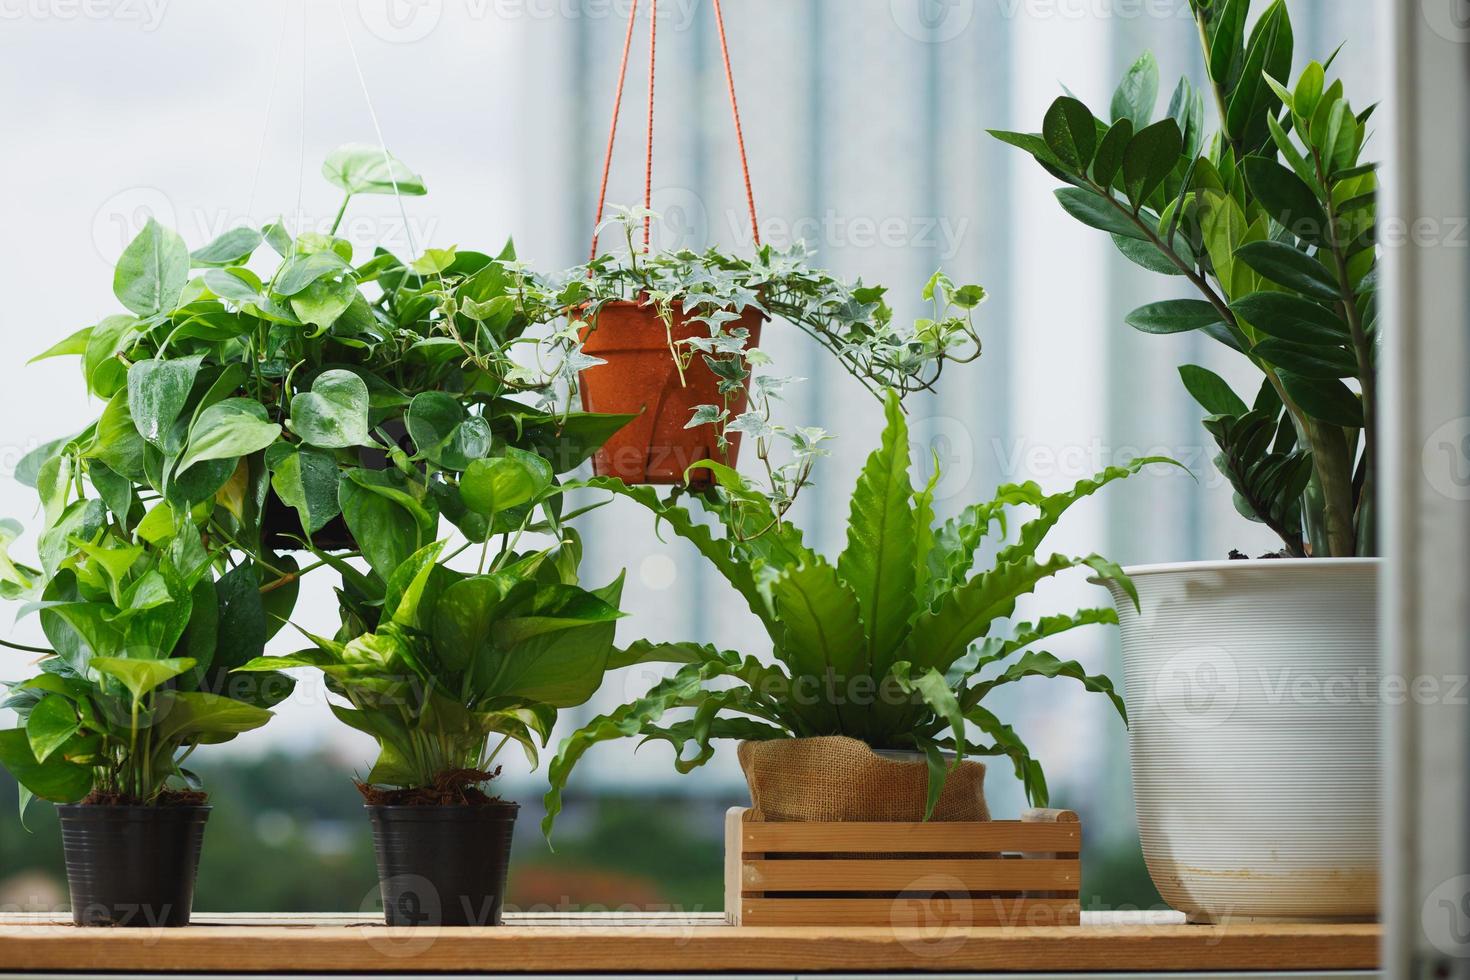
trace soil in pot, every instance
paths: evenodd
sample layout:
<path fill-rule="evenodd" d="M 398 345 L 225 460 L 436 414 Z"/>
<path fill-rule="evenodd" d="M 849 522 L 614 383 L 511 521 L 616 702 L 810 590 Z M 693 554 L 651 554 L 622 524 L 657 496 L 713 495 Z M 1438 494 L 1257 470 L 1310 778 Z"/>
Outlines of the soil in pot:
<path fill-rule="evenodd" d="M 608 362 L 582 371 L 579 385 L 585 412 L 639 415 L 610 438 L 594 456 L 594 469 L 598 476 L 617 477 L 630 484 L 682 484 L 689 465 L 708 458 L 734 467 L 739 451 L 740 433 L 730 433 L 728 450 L 718 450 L 713 426 L 686 427 L 697 405 L 723 404 L 717 377 L 698 354 L 684 372 L 683 383 L 669 346 L 670 333 L 652 305 L 623 300 L 603 304 L 583 336 L 585 352 Z M 674 340 L 708 336 L 707 326 L 684 315 L 677 306 L 672 335 Z M 748 347 L 758 345 L 763 317 L 753 307 L 728 326 L 749 331 Z M 746 411 L 747 399 L 744 391 L 728 405 L 733 417 Z M 704 470 L 690 475 L 694 487 L 708 486 L 713 478 Z"/>
<path fill-rule="evenodd" d="M 57 806 L 74 921 L 77 926 L 181 927 L 189 923 L 204 827 L 212 807 L 202 804 L 203 794 L 170 794 L 157 805 L 93 802 Z"/>
<path fill-rule="evenodd" d="M 501 924 L 513 831 L 519 805 L 489 797 L 466 780 L 485 781 L 491 774 L 468 770 L 443 775 L 434 788 L 388 792 L 362 787 L 373 832 L 385 918 L 389 926 L 485 926 Z M 373 799 L 395 799 L 403 802 L 375 803 Z M 437 802 L 456 799 L 468 802 Z"/>

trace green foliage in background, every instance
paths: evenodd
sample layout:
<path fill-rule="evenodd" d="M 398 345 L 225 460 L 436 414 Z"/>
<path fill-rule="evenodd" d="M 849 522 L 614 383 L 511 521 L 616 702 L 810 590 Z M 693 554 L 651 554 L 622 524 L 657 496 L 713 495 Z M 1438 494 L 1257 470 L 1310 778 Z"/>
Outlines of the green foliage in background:
<path fill-rule="evenodd" d="M 1244 399 L 1216 374 L 1194 364 L 1179 368 L 1185 387 L 1207 413 L 1205 425 L 1221 449 L 1215 463 L 1233 485 L 1238 511 L 1278 533 L 1289 554 L 1338 557 L 1375 554 L 1373 469 L 1377 458 L 1376 165 L 1361 158 L 1372 106 L 1355 111 L 1329 70 L 1335 57 L 1309 63 L 1291 84 L 1293 30 L 1284 0 L 1272 1 L 1247 31 L 1251 0 L 1191 0 L 1210 81 L 1203 93 L 1181 78 L 1162 118 L 1154 119 L 1159 69 L 1149 53 L 1135 62 L 1117 89 L 1105 121 L 1071 95 L 1052 102 L 1039 133 L 991 132 L 1032 155 L 1047 171 L 1070 186 L 1055 192 L 1064 209 L 1080 222 L 1108 233 L 1124 257 L 1151 271 L 1183 278 L 1201 298 L 1152 302 L 1128 314 L 1127 323 L 1148 334 L 1202 332 L 1245 357 L 1263 376 L 1259 390 Z M 1222 128 L 1205 134 L 1205 98 L 1213 102 Z"/>

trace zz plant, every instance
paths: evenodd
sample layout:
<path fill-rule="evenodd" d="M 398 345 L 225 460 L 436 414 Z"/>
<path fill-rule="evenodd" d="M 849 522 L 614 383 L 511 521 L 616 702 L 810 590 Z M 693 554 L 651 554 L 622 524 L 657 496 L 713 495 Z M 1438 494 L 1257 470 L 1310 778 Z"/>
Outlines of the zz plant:
<path fill-rule="evenodd" d="M 1031 646 L 1079 626 L 1118 621 L 1112 608 L 1096 608 L 1015 624 L 1007 636 L 991 632 L 1040 583 L 1070 568 L 1085 567 L 1133 588 L 1117 565 L 1095 554 L 1079 557 L 1040 554 L 1044 538 L 1073 503 L 1161 458 L 1143 457 L 1124 467 L 1112 467 L 1064 492 L 1048 494 L 1033 482 L 1001 486 L 993 500 L 970 506 L 956 518 L 936 524 L 932 497 L 939 473 L 919 489 L 910 482 L 908 433 L 897 394 L 889 394 L 882 445 L 868 458 L 851 499 L 847 547 L 834 564 L 806 547 L 793 524 L 779 521 L 767 498 L 732 470 L 710 462 L 718 485 L 703 495 L 660 499 L 652 490 L 598 477 L 588 485 L 631 498 L 651 510 L 659 523 L 691 542 L 734 587 L 769 632 L 775 663 L 694 643 L 634 643 L 622 661 L 679 663 L 677 671 L 638 699 L 596 718 L 564 741 L 550 768 L 546 831 L 561 808 L 561 792 L 579 758 L 597 742 L 629 736 L 671 742 L 679 771 L 689 771 L 712 758 L 714 738 L 758 740 L 840 735 L 862 739 L 874 748 L 919 750 L 929 765 L 928 809 L 938 798 L 948 771 L 943 752 L 1009 757 L 1029 799 L 1041 806 L 1048 800 L 1044 772 L 1019 735 L 985 706 L 985 697 L 999 686 L 1035 676 L 1068 677 L 1109 698 L 1126 721 L 1124 704 L 1107 679 Z M 1004 535 L 1007 509 L 1017 505 L 1037 511 L 1012 540 L 1002 540 L 988 569 L 974 571 L 980 546 L 996 527 Z M 693 717 L 669 723 L 663 715 L 676 708 L 693 709 Z"/>
<path fill-rule="evenodd" d="M 465 804 L 485 799 L 479 787 L 495 777 L 494 761 L 509 742 L 519 742 L 534 767 L 560 710 L 585 703 L 598 688 L 611 660 L 622 578 L 594 591 L 582 588 L 576 579 L 579 547 L 575 534 L 565 530 L 552 548 L 522 553 L 514 550 L 524 533 L 550 532 L 557 521 L 551 505 L 560 492 L 544 459 L 512 450 L 508 456 L 475 463 L 460 491 L 468 508 L 481 510 L 489 523 L 507 526 L 506 545 L 493 557 L 484 549 L 475 573 L 457 571 L 448 566 L 443 542 L 432 543 L 411 555 L 389 575 L 381 595 L 364 595 L 370 585 L 361 577 L 347 583 L 349 615 L 336 638 L 309 636 L 314 647 L 290 656 L 259 658 L 239 669 L 248 672 L 310 666 L 322 672 L 330 692 L 346 703 L 331 705 L 339 721 L 376 739 L 380 754 L 360 786 L 370 802 Z"/>
<path fill-rule="evenodd" d="M 1199 331 L 1244 356 L 1263 378 L 1249 403 L 1216 374 L 1195 364 L 1179 368 L 1184 385 L 1207 413 L 1205 425 L 1220 446 L 1216 464 L 1233 485 L 1237 510 L 1281 536 L 1287 554 L 1336 557 L 1374 554 L 1374 468 L 1377 457 L 1375 164 L 1361 158 L 1372 106 L 1355 111 L 1326 63 L 1311 61 L 1290 84 L 1293 32 L 1284 0 L 1273 1 L 1247 31 L 1251 0 L 1191 0 L 1210 82 L 1203 93 L 1181 78 L 1162 118 L 1153 119 L 1159 72 L 1151 54 L 1134 63 L 1114 95 L 1106 122 L 1071 95 L 1053 101 L 1039 134 L 993 131 L 993 135 L 1030 153 L 1049 173 L 1071 186 L 1056 191 L 1064 210 L 1083 223 L 1109 233 L 1122 255 L 1150 271 L 1182 278 L 1200 298 L 1153 302 L 1129 313 L 1127 323 L 1148 334 Z M 1205 134 L 1206 97 L 1217 109 L 1221 130 Z"/>

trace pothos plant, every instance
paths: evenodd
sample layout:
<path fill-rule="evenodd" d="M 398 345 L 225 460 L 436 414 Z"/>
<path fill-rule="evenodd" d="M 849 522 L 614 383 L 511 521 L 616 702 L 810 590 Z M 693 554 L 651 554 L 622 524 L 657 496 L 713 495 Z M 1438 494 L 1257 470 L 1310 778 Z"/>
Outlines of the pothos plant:
<path fill-rule="evenodd" d="M 562 380 L 575 391 L 578 370 L 599 362 L 581 353 L 581 342 L 603 304 L 626 300 L 649 306 L 666 327 L 670 356 L 681 379 L 697 357 L 719 380 L 720 403 L 698 406 L 686 427 L 714 426 L 717 446 L 724 450 L 733 431 L 755 440 L 770 495 L 783 513 L 806 480 L 827 436 L 820 428 L 781 425 L 772 418 L 771 400 L 796 379 L 755 373 L 772 362 L 738 323 L 748 311 L 790 324 L 824 346 L 875 398 L 890 390 L 904 394 L 933 388 L 947 363 L 969 363 L 981 354 L 981 342 L 973 322 L 973 311 L 987 296 L 980 285 L 957 285 L 937 271 L 922 293 L 933 314 L 907 325 L 896 321 L 885 300 L 886 287 L 844 282 L 810 264 L 813 253 L 801 242 L 784 249 L 762 244 L 749 259 L 710 248 L 705 250 L 643 251 L 634 245 L 635 228 L 658 215 L 645 209 L 618 207 L 606 224 L 618 228 L 625 247 L 604 253 L 554 279 L 541 278 L 529 289 L 540 309 L 562 317 L 554 335 L 564 350 Z M 675 338 L 676 318 L 704 325 L 708 335 Z M 744 412 L 731 410 L 748 390 L 752 401 Z M 788 443 L 789 453 L 773 463 L 776 443 Z"/>
<path fill-rule="evenodd" d="M 1007 635 L 991 631 L 1040 583 L 1068 569 L 1086 567 L 1135 591 L 1117 564 L 1095 554 L 1078 557 L 1040 552 L 1045 537 L 1072 504 L 1162 458 L 1144 457 L 1050 495 L 1033 482 L 1001 486 L 991 501 L 969 506 L 956 518 L 936 524 L 932 500 L 939 472 L 920 488 L 911 483 L 908 432 L 896 393 L 888 395 L 883 443 L 867 460 L 852 496 L 846 548 L 834 564 L 807 548 L 794 524 L 778 523 L 766 497 L 733 471 L 714 462 L 715 490 L 663 501 L 652 490 L 598 477 L 588 484 L 635 500 L 652 512 L 658 522 L 692 543 L 730 583 L 765 627 L 773 643 L 774 663 L 694 643 L 635 643 L 625 651 L 625 661 L 679 663 L 677 671 L 638 699 L 594 719 L 563 742 L 551 766 L 545 831 L 561 809 L 561 793 L 576 763 L 595 743 L 630 736 L 672 743 L 678 771 L 687 772 L 711 759 L 714 739 L 760 740 L 840 735 L 862 739 L 874 748 L 920 750 L 929 766 L 927 810 L 931 813 L 950 767 L 968 754 L 1009 757 L 1030 801 L 1045 806 L 1048 796 L 1043 770 L 1019 735 L 986 707 L 985 698 L 999 686 L 1036 676 L 1068 677 L 1109 698 L 1126 722 L 1125 706 L 1108 679 L 1032 646 L 1077 627 L 1118 621 L 1112 607 L 1094 608 L 1013 624 Z M 1005 537 L 1007 507 L 1030 507 L 1037 512 L 1010 540 Z M 989 567 L 975 571 L 980 543 L 998 527 L 1002 539 Z M 673 709 L 693 709 L 693 716 L 669 723 L 663 717 Z"/>
<path fill-rule="evenodd" d="M 561 709 L 582 704 L 597 690 L 611 661 L 622 578 L 592 591 L 578 585 L 579 546 L 575 536 L 564 532 L 548 549 L 516 551 L 525 533 L 553 533 L 559 522 L 550 502 L 561 494 L 542 458 L 512 450 L 504 457 L 476 461 L 460 490 L 466 506 L 507 527 L 505 543 L 493 556 L 484 548 L 474 573 L 451 569 L 443 542 L 432 543 L 411 555 L 388 576 L 382 595 L 369 602 L 366 581 L 347 582 L 349 615 L 334 639 L 308 635 L 314 647 L 286 657 L 260 657 L 239 669 L 248 672 L 307 666 L 322 671 L 329 691 L 346 703 L 331 705 L 338 720 L 375 738 L 379 747 L 378 759 L 359 785 L 370 803 L 460 805 L 487 801 L 481 787 L 495 777 L 498 754 L 512 741 L 521 744 L 533 768 Z"/>
<path fill-rule="evenodd" d="M 65 778 L 35 792 L 49 798 L 72 797 L 95 762 L 105 792 L 144 803 L 157 798 L 178 740 L 140 733 L 164 706 L 233 695 L 248 706 L 267 707 L 254 679 L 227 673 L 255 658 L 292 609 L 301 573 L 360 553 L 370 567 L 360 591 L 381 601 L 387 579 L 406 559 L 437 538 L 441 514 L 477 544 L 516 519 L 488 509 L 496 460 L 518 451 L 552 474 L 576 467 L 624 418 L 548 411 L 555 377 L 515 357 L 536 311 L 523 304 L 514 254 L 432 249 L 409 263 L 381 248 L 355 265 L 353 245 L 334 234 L 353 196 L 377 193 L 423 194 L 423 181 L 380 148 L 346 147 L 329 156 L 322 173 L 345 194 L 332 227 L 293 235 L 279 222 L 228 231 L 192 254 L 177 234 L 150 220 L 124 251 L 114 273 L 114 293 L 125 310 L 76 332 L 40 356 L 78 356 L 87 391 L 105 403 L 99 417 L 79 432 L 40 447 L 20 462 L 16 477 L 37 489 L 42 508 L 39 569 L 0 559 L 0 595 L 35 601 L 48 642 L 41 674 L 11 695 L 33 737 L 8 736 L 4 761 L 22 781 L 64 770 Z M 361 548 L 329 556 L 315 546 L 314 537 L 338 516 Z M 61 702 L 38 700 L 37 691 L 68 700 L 79 727 L 62 743 L 49 736 L 66 730 Z M 298 525 L 270 531 L 272 503 L 292 508 Z M 318 556 L 306 567 L 278 548 L 294 544 Z M 139 676 L 112 662 L 167 663 Z M 128 711 L 107 710 L 126 693 Z M 289 683 L 263 685 L 283 697 Z"/>
<path fill-rule="evenodd" d="M 483 537 L 483 522 L 461 508 L 451 486 L 470 463 L 514 447 L 545 454 L 558 472 L 574 468 L 625 418 L 558 414 L 515 397 L 551 398 L 554 381 L 513 358 L 532 322 L 520 297 L 512 247 L 497 254 L 435 248 L 409 263 L 381 248 L 355 265 L 353 245 L 330 229 L 291 236 L 280 222 L 229 231 L 191 254 L 177 234 L 150 220 L 118 261 L 114 291 L 128 311 L 85 328 L 41 356 L 80 355 L 88 391 L 107 403 L 98 421 L 78 435 L 43 448 L 38 487 L 44 499 L 63 498 L 73 473 L 116 489 L 125 531 L 178 527 L 203 504 L 202 526 L 211 539 L 250 556 L 282 579 L 295 570 L 266 558 L 262 521 L 273 495 L 296 511 L 300 525 L 293 537 L 302 546 L 340 513 L 376 573 L 385 577 L 408 555 L 432 540 L 442 501 L 449 521 Z M 373 193 L 424 194 L 423 181 L 377 147 L 346 147 L 330 156 L 322 172 L 345 192 L 337 223 L 354 195 Z M 120 497 L 135 487 L 153 495 L 155 504 L 135 522 Z M 272 271 L 257 273 L 248 265 L 263 248 L 277 255 Z"/>
<path fill-rule="evenodd" d="M 1194 364 L 1179 368 L 1185 386 L 1206 413 L 1205 425 L 1220 446 L 1216 465 L 1233 485 L 1237 510 L 1281 536 L 1287 554 L 1338 557 L 1375 554 L 1374 468 L 1377 458 L 1375 165 L 1361 158 L 1372 106 L 1355 111 L 1329 71 L 1334 58 L 1310 62 L 1290 85 L 1293 33 L 1285 2 L 1273 1 L 1247 31 L 1251 0 L 1191 0 L 1210 82 L 1203 94 L 1181 78 L 1163 118 L 1153 120 L 1158 84 L 1157 63 L 1147 53 L 1134 64 L 1113 96 L 1107 122 L 1069 95 L 1052 102 L 1039 134 L 993 131 L 994 135 L 1029 152 L 1052 175 L 1072 186 L 1056 191 L 1063 208 L 1083 223 L 1107 232 L 1124 256 L 1150 271 L 1181 277 L 1201 298 L 1153 302 L 1129 313 L 1126 322 L 1145 333 L 1166 334 L 1197 330 L 1240 354 L 1263 376 L 1249 403 L 1213 372 Z M 1221 129 L 1205 133 L 1205 97 L 1217 108 Z"/>
<path fill-rule="evenodd" d="M 197 529 L 157 539 L 123 532 L 121 519 L 98 497 L 75 500 L 53 516 L 42 539 L 40 570 L 6 560 L 7 596 L 33 596 L 22 612 L 37 613 L 48 642 L 35 675 L 7 685 L 10 693 L 0 706 L 15 710 L 20 726 L 0 733 L 0 762 L 19 782 L 22 814 L 33 796 L 52 801 L 150 805 L 201 800 L 199 781 L 184 763 L 199 745 L 221 743 L 267 722 L 271 707 L 289 694 L 294 683 L 281 673 L 231 679 L 228 672 L 258 653 L 273 629 L 268 615 L 291 602 L 290 589 L 262 595 L 254 566 L 245 562 L 215 577 L 220 561 L 207 552 Z"/>

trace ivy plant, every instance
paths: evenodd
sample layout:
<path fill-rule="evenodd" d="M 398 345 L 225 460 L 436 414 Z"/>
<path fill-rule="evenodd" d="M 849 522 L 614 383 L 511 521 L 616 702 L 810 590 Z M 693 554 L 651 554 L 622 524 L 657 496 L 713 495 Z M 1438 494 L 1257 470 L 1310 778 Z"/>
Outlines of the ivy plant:
<path fill-rule="evenodd" d="M 632 736 L 672 743 L 678 771 L 687 772 L 712 758 L 714 738 L 759 740 L 841 735 L 862 739 L 874 748 L 919 750 L 929 762 L 928 808 L 931 812 L 950 767 L 968 754 L 1008 757 L 1032 802 L 1047 804 L 1044 772 L 1019 735 L 985 706 L 985 697 L 999 686 L 1035 676 L 1068 677 L 1109 698 L 1126 721 L 1125 706 L 1108 679 L 1032 646 L 1077 627 L 1118 621 L 1111 606 L 1047 616 L 992 634 L 995 623 L 1013 614 L 1017 600 L 1065 569 L 1085 567 L 1134 589 L 1117 564 L 1095 554 L 1078 557 L 1040 552 L 1045 537 L 1072 504 L 1162 458 L 1146 456 L 1050 495 L 1033 482 L 1000 486 L 994 498 L 942 523 L 935 521 L 933 496 L 939 472 L 920 488 L 911 482 L 908 432 L 897 394 L 889 393 L 882 444 L 868 457 L 851 499 L 846 548 L 834 563 L 810 550 L 792 523 L 778 524 L 766 496 L 729 468 L 707 461 L 717 485 L 703 494 L 658 495 L 650 487 L 629 487 L 614 479 L 595 478 L 587 484 L 635 500 L 654 514 L 658 523 L 691 542 L 728 581 L 769 632 L 774 663 L 694 643 L 634 643 L 620 660 L 679 664 L 675 673 L 639 698 L 591 721 L 564 741 L 551 765 L 545 831 L 561 809 L 561 792 L 582 754 L 601 741 Z M 989 567 L 975 571 L 981 541 L 998 528 L 1001 539 Z M 1007 509 L 1019 506 L 1037 511 L 1010 539 L 1005 534 Z M 667 723 L 666 712 L 692 708 L 693 716 Z"/>
<path fill-rule="evenodd" d="M 313 647 L 289 656 L 259 658 L 239 668 L 245 673 L 307 666 L 321 671 L 330 692 L 342 700 L 331 708 L 341 722 L 373 737 L 380 747 L 377 760 L 363 780 L 363 794 L 373 801 L 459 804 L 478 801 L 479 787 L 495 777 L 498 754 L 512 741 L 520 744 L 534 767 L 560 709 L 584 704 L 600 686 L 605 670 L 615 665 L 613 643 L 623 578 L 591 591 L 578 584 L 579 541 L 569 530 L 556 531 L 556 514 L 550 503 L 561 493 L 542 458 L 513 450 L 505 457 L 473 463 L 458 490 L 465 506 L 506 531 L 505 545 L 493 555 L 484 547 L 475 573 L 452 570 L 443 542 L 433 542 L 413 553 L 388 575 L 380 593 L 361 575 L 346 581 L 344 628 L 333 639 L 309 635 Z M 525 553 L 515 550 L 525 533 L 554 533 L 552 547 Z"/>
<path fill-rule="evenodd" d="M 1288 555 L 1341 557 L 1376 553 L 1374 468 L 1377 458 L 1376 165 L 1361 158 L 1373 105 L 1356 111 L 1329 72 L 1334 58 L 1310 62 L 1290 85 L 1293 32 L 1284 0 L 1271 2 L 1247 32 L 1251 0 L 1192 0 L 1209 81 L 1203 93 L 1181 78 L 1162 118 L 1154 119 L 1159 70 L 1147 53 L 1132 66 L 1113 96 L 1106 122 L 1071 95 L 1052 102 L 1039 134 L 993 131 L 993 135 L 1030 153 L 1047 171 L 1070 186 L 1055 192 L 1064 210 L 1083 223 L 1108 233 L 1124 257 L 1153 272 L 1180 277 L 1200 298 L 1161 300 L 1136 309 L 1125 319 L 1135 328 L 1153 335 L 1200 331 L 1244 357 L 1263 377 L 1258 391 L 1242 397 L 1215 373 L 1195 364 L 1179 368 L 1184 385 L 1206 413 L 1205 425 L 1219 446 L 1216 464 L 1234 487 L 1237 510 L 1280 535 Z M 1217 109 L 1221 129 L 1205 133 L 1206 97 Z"/>
<path fill-rule="evenodd" d="M 550 316 L 562 314 L 556 334 L 564 348 L 562 382 L 575 389 L 578 370 L 600 362 L 581 352 L 581 338 L 604 303 L 629 300 L 647 305 L 666 326 L 670 355 L 681 377 L 698 357 L 718 379 L 722 403 L 698 406 L 687 426 L 713 425 L 717 446 L 723 449 L 732 431 L 754 440 L 769 492 L 783 512 L 807 480 L 827 433 L 815 428 L 781 425 L 772 418 L 771 400 L 795 379 L 755 373 L 772 362 L 736 322 L 749 311 L 790 324 L 821 344 L 873 395 L 932 390 L 947 363 L 968 363 L 980 356 L 981 342 L 973 322 L 973 311 L 987 296 L 980 285 L 957 286 L 941 272 L 933 276 L 922 293 L 933 314 L 909 324 L 896 323 L 881 286 L 844 282 L 810 264 L 812 253 L 802 242 L 785 249 L 763 244 L 749 259 L 713 249 L 643 252 L 634 245 L 635 227 L 658 216 L 642 208 L 617 208 L 608 223 L 617 227 L 625 244 L 555 278 L 537 278 L 536 304 Z M 708 335 L 676 339 L 672 330 L 678 315 L 704 326 Z M 747 389 L 752 397 L 748 410 L 737 414 L 731 408 Z M 780 462 L 773 462 L 773 449 L 781 442 L 789 449 Z"/>

